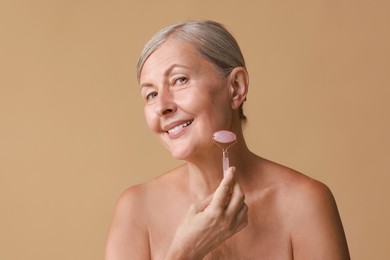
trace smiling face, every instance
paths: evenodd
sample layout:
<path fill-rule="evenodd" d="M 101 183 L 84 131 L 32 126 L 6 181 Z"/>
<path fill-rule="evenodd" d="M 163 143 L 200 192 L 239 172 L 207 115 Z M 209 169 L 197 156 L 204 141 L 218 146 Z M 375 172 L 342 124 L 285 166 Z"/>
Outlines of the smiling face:
<path fill-rule="evenodd" d="M 172 156 L 178 159 L 188 159 L 192 157 L 201 156 L 209 149 L 216 149 L 212 141 L 212 136 L 215 131 L 223 129 L 227 130 L 231 129 L 234 111 L 231 106 L 231 90 L 228 83 L 228 77 L 221 74 L 214 65 L 202 56 L 191 44 L 172 38 L 161 45 L 144 63 L 140 76 L 141 94 L 145 101 L 145 116 L 148 126 L 160 139 L 166 148 L 171 152 Z"/>

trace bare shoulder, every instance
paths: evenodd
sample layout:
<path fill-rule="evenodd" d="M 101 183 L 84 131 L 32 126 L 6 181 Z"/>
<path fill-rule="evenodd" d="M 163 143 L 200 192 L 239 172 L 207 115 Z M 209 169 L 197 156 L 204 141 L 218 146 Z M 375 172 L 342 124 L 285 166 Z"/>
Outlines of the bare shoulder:
<path fill-rule="evenodd" d="M 279 199 L 280 204 L 286 216 L 285 224 L 290 231 L 291 243 L 293 247 L 294 259 L 349 259 L 348 248 L 342 224 L 335 199 L 329 187 L 323 183 L 294 170 L 284 166 L 269 162 L 269 169 L 274 170 L 270 173 L 275 184 Z"/>
<path fill-rule="evenodd" d="M 173 171 L 160 176 L 144 183 L 132 186 L 126 189 L 120 196 L 117 203 L 113 219 L 109 233 L 106 246 L 106 260 L 127 259 L 151 259 L 149 236 L 150 236 L 149 227 L 150 218 L 156 214 L 150 214 L 150 212 L 160 205 L 163 200 L 166 193 L 162 188 L 164 183 L 170 183 L 170 179 L 172 179 L 175 171 Z"/>
<path fill-rule="evenodd" d="M 294 201 L 294 207 L 299 206 L 300 204 L 304 205 L 307 210 L 309 205 L 316 206 L 325 202 L 328 204 L 334 202 L 333 196 L 331 191 L 327 185 L 322 182 L 312 178 L 308 176 L 293 169 L 281 166 L 285 176 L 285 186 L 289 194 L 289 198 Z"/>
<path fill-rule="evenodd" d="M 146 194 L 145 189 L 147 185 L 142 184 L 133 186 L 124 191 L 120 197 L 117 203 L 112 223 L 109 232 L 106 245 L 105 259 L 108 260 L 127 259 L 130 257 L 135 256 L 139 259 L 150 259 L 149 239 L 147 227 L 144 218 L 145 213 L 142 207 L 143 200 Z"/>
<path fill-rule="evenodd" d="M 139 217 L 146 221 L 149 212 L 149 207 L 155 207 L 155 204 L 160 202 L 164 197 L 169 196 L 168 194 L 172 192 L 176 189 L 181 187 L 180 182 L 181 180 L 178 176 L 181 170 L 185 166 L 180 166 L 156 177 L 146 182 L 132 186 L 126 189 L 121 195 L 118 201 L 117 206 L 117 210 L 123 211 L 123 213 L 131 214 L 132 218 Z"/>
<path fill-rule="evenodd" d="M 282 198 L 287 199 L 294 204 L 294 207 L 299 206 L 295 203 L 301 203 L 305 204 L 317 200 L 333 201 L 333 196 L 331 190 L 323 183 L 308 176 L 293 169 L 271 161 L 264 160 L 262 166 L 265 177 L 265 182 L 273 186 L 276 192 L 280 194 Z"/>
<path fill-rule="evenodd" d="M 142 208 L 142 204 L 144 204 L 147 197 L 147 193 L 149 182 L 140 184 L 134 185 L 128 188 L 124 191 L 122 193 L 117 201 L 116 212 L 124 215 L 128 215 L 129 219 L 133 219 L 137 217 L 137 216 L 142 217 L 143 213 Z"/>
<path fill-rule="evenodd" d="M 317 214 L 324 213 L 324 211 L 333 211 L 337 210 L 336 202 L 331 191 L 327 185 L 293 169 L 270 161 L 266 161 L 267 180 L 273 187 L 274 191 L 278 194 L 279 201 L 282 202 L 284 207 L 291 212 L 291 217 L 302 219 L 304 217 L 315 213 Z"/>

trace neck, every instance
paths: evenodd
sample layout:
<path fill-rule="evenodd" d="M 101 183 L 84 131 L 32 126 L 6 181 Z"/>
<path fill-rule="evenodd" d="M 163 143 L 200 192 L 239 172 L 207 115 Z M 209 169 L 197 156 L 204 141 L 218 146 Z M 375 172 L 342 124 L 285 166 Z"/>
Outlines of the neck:
<path fill-rule="evenodd" d="M 204 198 L 215 192 L 223 177 L 222 156 L 222 149 L 215 145 L 211 150 L 203 154 L 199 157 L 193 160 L 187 162 L 188 167 L 189 185 L 189 191 L 191 199 L 196 201 Z M 249 170 L 251 163 L 252 154 L 247 147 L 242 135 L 237 137 L 237 143 L 228 149 L 230 165 L 236 167 L 237 171 L 236 180 L 242 179 L 250 172 Z"/>

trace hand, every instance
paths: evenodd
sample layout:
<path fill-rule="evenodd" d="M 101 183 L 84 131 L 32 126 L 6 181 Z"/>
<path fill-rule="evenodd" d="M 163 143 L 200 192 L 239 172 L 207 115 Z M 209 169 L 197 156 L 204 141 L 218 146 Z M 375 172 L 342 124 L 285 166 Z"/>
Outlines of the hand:
<path fill-rule="evenodd" d="M 190 206 L 186 216 L 182 222 L 178 227 L 169 251 L 169 259 L 173 259 L 176 255 L 185 255 L 186 259 L 201 259 L 218 246 L 233 235 L 243 229 L 247 224 L 247 212 L 248 208 L 244 201 L 245 197 L 238 183 L 234 181 L 234 167 L 230 167 L 226 175 L 212 196 Z M 171 253 L 180 251 L 180 253 Z"/>

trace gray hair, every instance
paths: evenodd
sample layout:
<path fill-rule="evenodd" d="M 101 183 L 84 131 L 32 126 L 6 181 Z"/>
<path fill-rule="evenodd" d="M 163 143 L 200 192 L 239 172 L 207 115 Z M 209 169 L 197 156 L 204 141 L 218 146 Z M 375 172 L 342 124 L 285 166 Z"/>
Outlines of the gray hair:
<path fill-rule="evenodd" d="M 146 44 L 137 62 L 137 79 L 139 80 L 142 69 L 144 64 L 148 58 L 154 51 L 171 37 L 175 37 L 193 45 L 199 52 L 203 56 L 216 66 L 216 67 L 222 74 L 227 75 L 236 67 L 242 67 L 246 68 L 244 58 L 237 42 L 230 32 L 221 24 L 217 22 L 208 20 L 200 20 L 196 21 L 187 21 L 171 25 L 157 32 Z M 246 122 L 246 116 L 243 114 L 242 105 L 239 111 L 241 120 Z"/>

